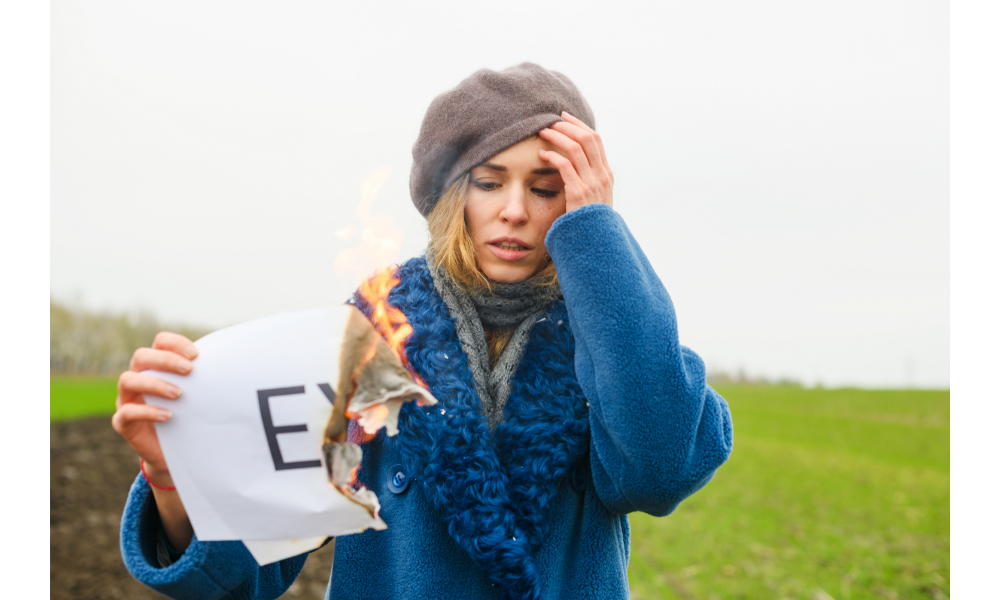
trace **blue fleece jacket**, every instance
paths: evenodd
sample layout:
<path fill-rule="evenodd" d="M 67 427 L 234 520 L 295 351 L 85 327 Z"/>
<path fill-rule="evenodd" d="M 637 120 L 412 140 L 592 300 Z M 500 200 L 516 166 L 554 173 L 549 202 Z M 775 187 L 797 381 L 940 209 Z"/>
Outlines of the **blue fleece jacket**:
<path fill-rule="evenodd" d="M 388 530 L 339 537 L 327 598 L 409 598 L 626 599 L 630 511 L 666 516 L 685 498 L 705 485 L 731 453 L 732 421 L 725 401 L 706 384 L 703 363 L 694 352 L 680 345 L 671 299 L 619 215 L 607 205 L 590 205 L 561 216 L 544 240 L 557 270 L 565 301 L 553 302 L 532 330 L 521 364 L 514 374 L 503 423 L 490 432 L 454 322 L 435 288 L 423 257 L 402 264 L 388 301 L 403 311 L 414 330 L 406 345 L 407 358 L 441 404 L 423 409 L 410 402 L 400 413 L 400 435 L 388 439 L 383 433 L 365 444 L 359 479 L 378 494 Z M 139 476 L 130 492 L 122 523 L 121 544 L 126 567 L 137 579 L 172 599 L 272 599 L 284 592 L 303 566 L 305 554 L 260 568 L 240 542 L 192 542 L 181 559 L 168 568 L 156 569 L 156 515 L 147 483 Z M 372 309 L 357 295 L 352 302 L 369 315 Z"/>

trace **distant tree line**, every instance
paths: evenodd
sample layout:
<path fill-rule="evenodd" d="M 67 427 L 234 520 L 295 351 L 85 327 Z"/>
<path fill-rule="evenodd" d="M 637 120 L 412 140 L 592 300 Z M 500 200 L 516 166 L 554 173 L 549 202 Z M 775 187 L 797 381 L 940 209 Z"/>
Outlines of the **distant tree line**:
<path fill-rule="evenodd" d="M 137 348 L 151 345 L 156 334 L 164 330 L 174 331 L 195 340 L 210 332 L 206 329 L 174 324 L 164 324 L 148 313 L 135 314 L 92 312 L 50 300 L 50 373 L 65 375 L 114 375 L 126 370 L 133 352 Z"/>
<path fill-rule="evenodd" d="M 802 387 L 801 382 L 789 378 L 771 379 L 748 375 L 741 369 L 734 373 L 719 370 L 711 370 L 706 375 L 707 382 L 711 385 L 737 384 L 746 385 L 772 385 Z"/>
<path fill-rule="evenodd" d="M 148 313 L 127 314 L 88 311 L 50 300 L 50 373 L 64 375 L 115 375 L 127 369 L 132 354 L 136 348 L 150 346 L 156 334 L 164 330 L 177 332 L 195 340 L 208 333 L 208 329 L 176 324 L 164 324 Z M 735 373 L 713 370 L 706 375 L 709 384 L 750 384 L 799 386 L 800 382 L 789 379 L 773 380 L 747 375 L 742 369 Z"/>

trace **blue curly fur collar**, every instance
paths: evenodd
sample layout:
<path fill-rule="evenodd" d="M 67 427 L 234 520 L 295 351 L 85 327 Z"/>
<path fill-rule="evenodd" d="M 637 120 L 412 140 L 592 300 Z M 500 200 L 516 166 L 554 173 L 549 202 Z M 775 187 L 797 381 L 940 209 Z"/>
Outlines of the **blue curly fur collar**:
<path fill-rule="evenodd" d="M 389 294 L 389 303 L 403 311 L 414 331 L 404 347 L 410 362 L 439 401 L 438 406 L 422 408 L 408 402 L 400 412 L 399 435 L 385 440 L 398 446 L 407 470 L 419 477 L 425 495 L 445 523 L 452 539 L 471 556 L 484 572 L 510 599 L 540 599 L 543 591 L 532 551 L 540 544 L 548 528 L 552 502 L 569 470 L 587 454 L 589 440 L 588 405 L 574 373 L 574 342 L 564 301 L 550 303 L 547 315 L 534 325 L 522 360 L 512 380 L 510 397 L 504 411 L 504 419 L 491 436 L 468 363 L 455 331 L 455 323 L 434 286 L 424 257 L 405 262 L 395 274 L 401 281 Z M 352 302 L 371 317 L 371 307 L 356 294 Z"/>

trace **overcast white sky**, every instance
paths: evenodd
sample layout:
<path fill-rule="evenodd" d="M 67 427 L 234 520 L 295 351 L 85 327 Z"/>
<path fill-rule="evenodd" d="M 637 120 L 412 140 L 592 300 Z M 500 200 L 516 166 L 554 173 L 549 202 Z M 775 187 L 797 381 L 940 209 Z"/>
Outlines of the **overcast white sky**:
<path fill-rule="evenodd" d="M 79 299 L 91 309 L 151 310 L 163 319 L 219 326 L 283 311 L 344 301 L 352 284 L 333 272 L 337 253 L 356 244 L 333 236 L 335 230 L 363 225 L 355 214 L 362 181 L 381 166 L 392 169 L 371 213 L 389 215 L 405 234 L 400 260 L 420 253 L 426 242 L 426 226 L 407 195 L 410 150 L 429 100 L 481 66 L 499 69 L 528 59 L 570 76 L 591 103 L 616 175 L 615 204 L 657 270 L 677 308 L 682 340 L 713 367 L 829 385 L 949 385 L 948 148 L 948 3 L 911 1 L 626 3 L 458 3 L 334 6 L 328 3 L 56 2 L 52 5 L 51 154 L 51 289 L 55 299 Z"/>

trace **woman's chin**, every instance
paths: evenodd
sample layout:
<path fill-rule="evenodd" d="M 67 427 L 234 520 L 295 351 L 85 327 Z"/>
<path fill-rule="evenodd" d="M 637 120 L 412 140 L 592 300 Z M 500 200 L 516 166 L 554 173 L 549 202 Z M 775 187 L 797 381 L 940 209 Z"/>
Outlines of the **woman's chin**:
<path fill-rule="evenodd" d="M 499 283 L 519 283 L 531 277 L 534 272 L 533 266 L 521 265 L 499 265 L 491 264 L 482 266 L 483 273 L 490 279 Z"/>

